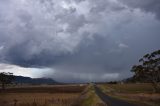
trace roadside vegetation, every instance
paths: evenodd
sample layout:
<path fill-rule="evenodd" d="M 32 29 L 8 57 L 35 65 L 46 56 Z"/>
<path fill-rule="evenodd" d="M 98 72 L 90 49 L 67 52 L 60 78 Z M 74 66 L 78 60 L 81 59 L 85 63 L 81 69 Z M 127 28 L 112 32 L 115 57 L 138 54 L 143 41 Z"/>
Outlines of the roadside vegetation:
<path fill-rule="evenodd" d="M 99 86 L 103 92 L 107 95 L 112 96 L 112 97 L 124 100 L 138 105 L 139 106 L 160 106 L 160 95 L 159 93 L 155 93 L 153 92 L 153 88 L 152 84 L 148 83 L 142 83 L 138 84 L 134 83 L 136 84 L 100 84 Z"/>
<path fill-rule="evenodd" d="M 93 85 L 91 84 L 88 85 L 88 86 L 82 93 L 73 106 L 108 106 L 98 97 L 100 96 L 97 96 L 96 92 L 95 94 L 95 89 Z"/>

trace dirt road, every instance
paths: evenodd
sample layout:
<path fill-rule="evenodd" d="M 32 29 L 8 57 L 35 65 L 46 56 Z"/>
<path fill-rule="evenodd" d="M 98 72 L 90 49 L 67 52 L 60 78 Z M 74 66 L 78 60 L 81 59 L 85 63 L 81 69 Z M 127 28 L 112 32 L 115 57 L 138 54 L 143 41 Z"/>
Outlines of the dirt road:
<path fill-rule="evenodd" d="M 125 101 L 113 98 L 109 96 L 108 96 L 104 93 L 96 86 L 95 87 L 95 91 L 97 94 L 101 99 L 102 100 L 109 106 L 138 106 L 133 104 L 132 104 Z"/>

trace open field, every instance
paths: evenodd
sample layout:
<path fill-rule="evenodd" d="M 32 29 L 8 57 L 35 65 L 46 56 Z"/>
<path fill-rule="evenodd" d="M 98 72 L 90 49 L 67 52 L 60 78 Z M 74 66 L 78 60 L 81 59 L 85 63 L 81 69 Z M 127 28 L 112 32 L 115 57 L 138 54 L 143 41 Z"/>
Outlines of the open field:
<path fill-rule="evenodd" d="M 24 86 L 19 87 L 15 87 L 6 89 L 5 92 L 10 93 L 16 93 L 14 92 L 19 93 L 77 93 L 82 92 L 85 87 L 85 84 L 84 86 L 78 85 L 48 85 L 44 86 L 30 86 L 26 87 L 28 86 L 22 87 Z"/>
<path fill-rule="evenodd" d="M 26 86 L 10 87 L 6 89 L 6 90 L 0 93 L 0 106 L 106 106 L 106 105 L 102 99 L 98 96 L 94 86 L 96 86 L 94 84 L 84 85 L 80 85 L 76 84 L 78 85 L 52 85 Z M 114 98 L 121 99 L 130 102 L 131 104 L 135 104 L 138 106 L 160 106 L 160 94 L 158 93 L 152 93 L 153 89 L 151 85 L 152 84 L 98 84 L 99 87 L 105 94 Z M 110 101 L 113 102 L 115 101 Z"/>
<path fill-rule="evenodd" d="M 123 93 L 152 93 L 153 92 L 153 88 L 151 84 L 147 83 L 142 83 L 144 84 L 104 84 L 103 86 L 107 89 L 109 89 L 113 91 L 115 90 L 116 92 Z"/>
<path fill-rule="evenodd" d="M 85 88 L 87 86 L 72 85 L 68 85 L 62 86 L 62 85 L 60 86 L 44 86 L 28 87 L 14 88 L 10 88 L 6 90 L 6 91 L 2 93 L 1 91 L 0 95 L 0 106 L 71 106 L 77 99 L 81 93 Z"/>
<path fill-rule="evenodd" d="M 159 106 L 160 104 L 160 94 L 158 93 L 153 93 L 153 88 L 151 84 L 100 84 L 99 86 L 103 91 L 104 92 L 108 95 L 113 97 L 129 101 L 129 102 L 133 102 L 140 105 L 141 106 Z"/>
<path fill-rule="evenodd" d="M 57 93 L 53 94 L 49 93 L 33 93 L 35 94 L 31 93 L 9 93 L 5 94 L 2 94 L 0 98 L 0 104 L 1 102 L 0 106 L 14 106 L 17 100 L 17 105 L 15 106 L 49 106 L 47 105 L 52 106 L 70 106 L 76 99 L 79 95 L 79 93 Z"/>

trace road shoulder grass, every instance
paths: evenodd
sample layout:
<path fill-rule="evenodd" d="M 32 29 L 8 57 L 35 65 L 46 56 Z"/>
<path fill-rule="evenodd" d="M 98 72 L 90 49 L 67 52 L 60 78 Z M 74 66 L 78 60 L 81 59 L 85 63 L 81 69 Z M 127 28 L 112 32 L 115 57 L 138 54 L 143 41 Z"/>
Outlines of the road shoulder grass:
<path fill-rule="evenodd" d="M 88 85 L 88 86 L 84 91 L 84 93 L 83 91 L 81 95 L 78 100 L 77 102 L 76 100 L 76 104 L 73 106 L 107 106 L 99 97 L 95 92 L 95 89 L 93 85 L 92 84 Z"/>
<path fill-rule="evenodd" d="M 139 106 L 160 106 L 160 94 L 157 94 L 151 93 L 152 91 L 147 90 L 151 88 L 149 84 L 148 87 L 145 83 L 144 87 L 145 85 L 145 89 L 142 85 L 138 85 L 134 84 L 136 85 L 131 84 L 133 85 L 127 84 L 129 85 L 125 84 L 122 85 L 118 84 L 113 85 L 109 84 L 102 84 L 98 86 L 101 88 L 100 89 L 106 94 L 111 97 L 127 101 L 131 103 L 133 103 Z M 142 91 L 143 88 L 143 93 Z M 122 89 L 123 88 L 125 89 Z"/>

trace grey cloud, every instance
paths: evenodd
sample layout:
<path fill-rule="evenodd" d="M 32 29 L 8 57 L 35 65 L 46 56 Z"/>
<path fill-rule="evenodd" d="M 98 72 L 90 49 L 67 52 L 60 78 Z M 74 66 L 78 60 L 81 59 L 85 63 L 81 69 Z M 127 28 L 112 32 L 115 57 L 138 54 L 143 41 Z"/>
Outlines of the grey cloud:
<path fill-rule="evenodd" d="M 122 2 L 130 7 L 135 8 L 139 8 L 147 12 L 150 12 L 156 14 L 156 15 L 159 20 L 160 16 L 160 1 L 158 0 L 120 0 L 118 1 L 122 1 Z"/>
<path fill-rule="evenodd" d="M 113 0 L 91 0 L 91 5 L 93 5 L 90 11 L 93 12 L 97 13 L 101 12 L 105 12 L 103 11 L 108 12 L 121 11 L 125 9 L 125 6 L 120 4 L 120 3 L 112 1 Z"/>
<path fill-rule="evenodd" d="M 76 0 L 74 1 L 78 3 L 83 2 L 87 0 Z"/>
<path fill-rule="evenodd" d="M 146 53 L 154 50 L 159 49 L 160 22 L 155 19 L 153 15 L 136 9 L 131 10 L 131 8 L 126 7 L 126 5 L 130 6 L 126 1 L 123 3 L 117 0 L 65 0 L 61 1 L 57 0 L 39 0 L 35 1 L 31 0 L 23 0 L 23 2 L 18 0 L 12 1 L 0 1 L 0 9 L 5 10 L 0 12 L 0 47 L 4 47 L 0 51 L 0 62 L 5 63 L 18 65 L 22 67 L 48 67 L 54 69 L 53 74 L 44 73 L 44 75 L 50 76 L 59 80 L 66 81 L 70 81 L 75 80 L 75 82 L 92 80 L 97 81 L 122 79 L 131 76 L 130 69 L 133 64 L 136 64 L 138 59 Z M 152 3 L 148 1 L 148 5 L 152 5 Z M 148 11 L 154 12 L 149 9 Z"/>

